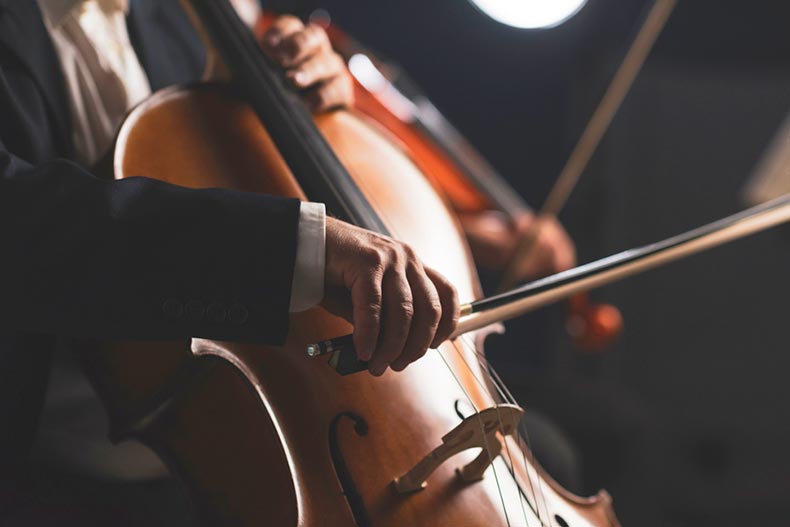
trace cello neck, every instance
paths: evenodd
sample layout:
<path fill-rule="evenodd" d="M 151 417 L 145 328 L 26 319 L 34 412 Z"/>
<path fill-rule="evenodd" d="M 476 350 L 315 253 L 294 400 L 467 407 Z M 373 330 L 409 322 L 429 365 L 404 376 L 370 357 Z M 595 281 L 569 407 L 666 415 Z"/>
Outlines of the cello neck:
<path fill-rule="evenodd" d="M 198 26 L 198 30 L 209 38 L 211 46 L 219 56 L 230 74 L 233 86 L 245 101 L 249 103 L 270 134 L 288 166 L 301 186 L 308 199 L 324 202 L 332 215 L 370 230 L 386 234 L 386 227 L 336 156 L 316 126 L 310 113 L 294 90 L 288 86 L 280 70 L 265 56 L 252 32 L 239 17 L 228 0 L 182 0 Z"/>

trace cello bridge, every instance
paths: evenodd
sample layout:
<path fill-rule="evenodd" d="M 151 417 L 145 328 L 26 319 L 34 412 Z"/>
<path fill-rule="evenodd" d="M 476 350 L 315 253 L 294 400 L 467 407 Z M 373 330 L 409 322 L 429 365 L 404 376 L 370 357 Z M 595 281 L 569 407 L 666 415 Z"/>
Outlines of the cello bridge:
<path fill-rule="evenodd" d="M 396 492 L 403 494 L 415 492 L 424 488 L 428 477 L 441 465 L 450 458 L 461 452 L 474 448 L 481 448 L 480 454 L 472 461 L 456 470 L 459 477 L 465 482 L 477 481 L 483 478 L 484 473 L 503 449 L 504 436 L 516 434 L 524 410 L 515 405 L 500 404 L 466 417 L 458 426 L 442 437 L 442 443 L 429 453 L 409 471 L 392 481 Z"/>

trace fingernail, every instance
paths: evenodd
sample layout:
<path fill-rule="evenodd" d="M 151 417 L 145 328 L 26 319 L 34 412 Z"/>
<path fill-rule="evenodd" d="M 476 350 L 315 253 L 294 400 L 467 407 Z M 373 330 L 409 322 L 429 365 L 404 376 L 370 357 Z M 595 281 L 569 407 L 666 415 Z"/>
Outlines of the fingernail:
<path fill-rule="evenodd" d="M 390 368 L 394 371 L 399 372 L 405 369 L 406 365 L 407 364 L 399 363 L 395 363 L 390 366 Z"/>
<path fill-rule="evenodd" d="M 383 375 L 386 370 L 386 366 L 378 366 L 380 367 L 372 368 L 371 370 L 371 374 L 377 377 Z"/>
<path fill-rule="evenodd" d="M 307 84 L 308 79 L 307 75 L 303 72 L 298 72 L 293 75 L 293 79 L 296 84 L 302 86 L 306 84 Z"/>

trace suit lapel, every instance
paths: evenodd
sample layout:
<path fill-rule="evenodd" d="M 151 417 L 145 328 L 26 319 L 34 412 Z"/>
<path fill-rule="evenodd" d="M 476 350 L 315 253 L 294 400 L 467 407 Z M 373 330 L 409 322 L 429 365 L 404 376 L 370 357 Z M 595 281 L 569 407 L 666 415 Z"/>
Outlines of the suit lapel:
<path fill-rule="evenodd" d="M 53 129 L 57 135 L 55 143 L 64 147 L 63 155 L 69 155 L 73 148 L 70 131 L 70 119 L 64 81 L 59 61 L 35 0 L 0 0 L 0 46 L 4 47 L 26 67 L 42 91 L 54 124 Z"/>

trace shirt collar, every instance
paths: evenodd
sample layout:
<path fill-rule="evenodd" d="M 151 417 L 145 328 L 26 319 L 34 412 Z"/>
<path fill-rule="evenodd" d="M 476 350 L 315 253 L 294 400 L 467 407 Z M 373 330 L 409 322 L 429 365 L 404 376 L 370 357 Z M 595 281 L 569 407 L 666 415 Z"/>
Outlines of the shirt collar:
<path fill-rule="evenodd" d="M 99 4 L 107 13 L 115 10 L 119 10 L 128 15 L 129 7 L 129 0 L 38 0 L 39 6 L 47 25 L 52 29 L 60 26 L 71 12 L 82 4 L 88 1 L 93 1 Z"/>

